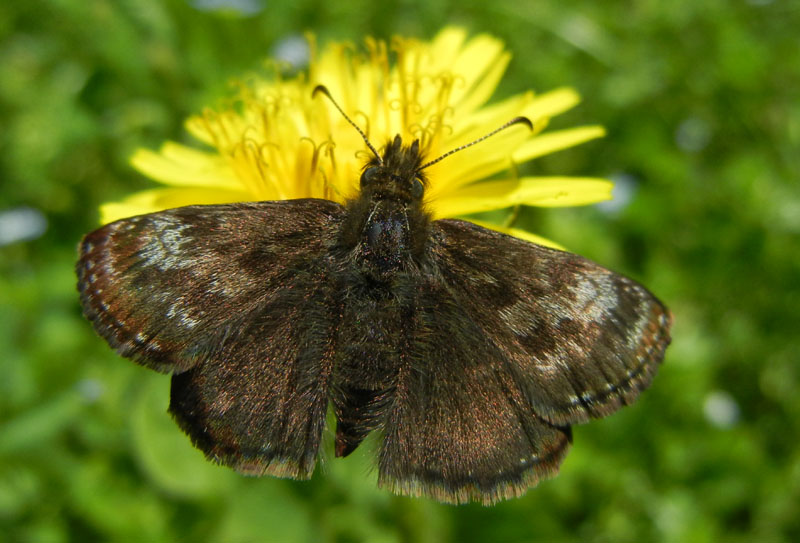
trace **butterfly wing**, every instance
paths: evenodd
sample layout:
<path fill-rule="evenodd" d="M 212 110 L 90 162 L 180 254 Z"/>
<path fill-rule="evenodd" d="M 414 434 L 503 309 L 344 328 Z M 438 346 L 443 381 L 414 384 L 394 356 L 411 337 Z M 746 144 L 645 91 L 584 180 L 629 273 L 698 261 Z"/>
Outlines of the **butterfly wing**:
<path fill-rule="evenodd" d="M 664 306 L 642 286 L 579 256 L 538 246 L 462 221 L 444 220 L 433 223 L 429 255 L 417 281 L 416 311 L 407 359 L 402 368 L 393 408 L 384 427 L 385 437 L 379 461 L 380 483 L 402 494 L 428 494 L 442 501 L 458 503 L 474 500 L 490 503 L 522 493 L 539 479 L 555 474 L 572 438 L 568 425 L 607 415 L 636 399 L 640 391 L 649 385 L 669 341 L 670 314 Z"/>
<path fill-rule="evenodd" d="M 170 411 L 193 442 L 211 458 L 246 473 L 308 478 L 313 471 L 327 407 L 327 377 L 330 371 L 333 322 L 329 303 L 333 298 L 326 256 L 333 245 L 343 211 L 340 205 L 328 201 L 312 199 L 211 206 L 191 206 L 120 220 L 88 234 L 81 243 L 77 270 L 83 311 L 98 332 L 118 353 L 155 370 L 173 373 Z"/>

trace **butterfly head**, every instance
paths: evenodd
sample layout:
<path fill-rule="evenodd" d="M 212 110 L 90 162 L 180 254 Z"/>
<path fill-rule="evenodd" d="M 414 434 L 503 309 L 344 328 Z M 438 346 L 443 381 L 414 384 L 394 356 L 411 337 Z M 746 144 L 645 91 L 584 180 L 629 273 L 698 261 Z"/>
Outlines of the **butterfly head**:
<path fill-rule="evenodd" d="M 361 192 L 376 200 L 393 200 L 404 203 L 420 202 L 423 197 L 426 179 L 419 169 L 422 164 L 422 156 L 419 146 L 419 141 L 415 140 L 410 146 L 404 146 L 401 137 L 398 135 L 386 145 L 381 156 L 375 155 L 366 165 L 360 179 Z"/>

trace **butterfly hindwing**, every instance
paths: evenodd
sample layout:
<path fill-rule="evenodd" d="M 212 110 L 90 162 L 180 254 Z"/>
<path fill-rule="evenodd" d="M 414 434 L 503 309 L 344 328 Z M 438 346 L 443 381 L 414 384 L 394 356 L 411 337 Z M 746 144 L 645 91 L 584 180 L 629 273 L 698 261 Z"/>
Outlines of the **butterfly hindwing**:
<path fill-rule="evenodd" d="M 332 299 L 326 256 L 338 232 L 343 209 L 338 204 L 320 199 L 186 207 L 115 221 L 83 238 L 77 267 L 83 310 L 98 331 L 119 353 L 153 369 L 173 373 L 171 412 L 198 447 L 210 457 L 243 472 L 307 478 L 313 470 L 326 413 L 334 322 L 325 300 Z"/>
<path fill-rule="evenodd" d="M 607 415 L 633 400 L 650 383 L 668 343 L 669 312 L 644 287 L 576 255 L 535 245 L 462 221 L 444 220 L 433 223 L 429 250 L 419 278 L 411 348 L 399 378 L 395 402 L 384 428 L 385 440 L 380 459 L 381 483 L 404 494 L 427 494 L 443 501 L 460 503 L 474 499 L 489 503 L 520 494 L 540 478 L 554 475 L 571 439 L 568 425 Z"/>
<path fill-rule="evenodd" d="M 560 428 L 540 418 L 525 400 L 511 373 L 502 364 L 502 353 L 484 337 L 479 325 L 440 281 L 431 280 L 419 289 L 408 349 L 404 354 L 394 393 L 394 405 L 384 423 L 384 440 L 379 459 L 379 483 L 397 493 L 412 495 L 426 495 L 443 502 L 460 503 L 476 500 L 487 504 L 521 494 L 542 477 L 554 474 L 569 445 L 570 437 L 569 428 Z"/>

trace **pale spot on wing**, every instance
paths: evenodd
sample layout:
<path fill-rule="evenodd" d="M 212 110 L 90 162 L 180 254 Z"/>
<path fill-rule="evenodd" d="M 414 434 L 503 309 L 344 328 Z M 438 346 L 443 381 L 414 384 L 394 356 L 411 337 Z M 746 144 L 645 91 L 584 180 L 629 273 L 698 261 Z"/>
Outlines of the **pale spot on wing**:
<path fill-rule="evenodd" d="M 193 317 L 185 306 L 181 305 L 181 302 L 175 302 L 170 305 L 166 313 L 166 317 L 170 319 L 177 319 L 186 329 L 191 329 L 197 326 L 200 322 L 203 313 L 201 310 L 196 316 L 197 318 Z"/>
<path fill-rule="evenodd" d="M 199 320 L 190 318 L 191 317 L 183 317 L 182 322 L 187 329 L 191 329 L 197 326 L 200 322 Z"/>
<path fill-rule="evenodd" d="M 579 314 L 583 319 L 595 322 L 602 322 L 608 317 L 608 308 L 615 307 L 618 303 L 618 299 L 610 275 L 601 276 L 595 275 L 591 277 L 582 277 L 576 286 L 568 288 L 575 296 L 575 303 L 579 310 Z"/>
<path fill-rule="evenodd" d="M 511 331 L 518 335 L 523 335 L 529 333 L 533 320 L 532 309 L 530 300 L 523 298 L 519 298 L 516 302 L 508 306 L 502 307 L 499 312 L 501 318 Z"/>
<path fill-rule="evenodd" d="M 532 299 L 528 296 L 521 296 L 514 303 L 499 310 L 499 314 L 504 324 L 519 338 L 536 334 L 556 335 L 557 340 L 552 343 L 550 348 L 534 354 L 535 362 L 531 368 L 544 380 L 560 380 L 571 371 L 570 366 L 574 361 L 585 359 L 588 345 L 592 345 L 608 326 L 609 322 L 620 302 L 620 285 L 616 283 L 611 273 L 596 273 L 588 274 L 576 273 L 572 281 L 561 283 L 560 288 L 555 286 L 546 295 Z M 590 401 L 595 391 L 570 396 L 567 400 L 570 404 L 575 405 Z M 648 324 L 648 315 L 637 315 L 637 323 L 631 323 L 638 336 Z M 626 283 L 623 288 L 632 288 Z"/>
<path fill-rule="evenodd" d="M 158 292 L 160 291 L 155 291 L 151 288 L 148 294 L 151 297 L 150 300 L 153 303 L 161 304 L 165 304 L 169 303 L 172 298 L 173 300 L 173 294 L 168 291 Z"/>
<path fill-rule="evenodd" d="M 537 358 L 536 363 L 533 369 L 544 377 L 558 377 L 564 372 L 566 368 L 565 364 L 561 363 L 558 359 L 554 357 L 548 358 Z M 548 361 L 554 362 L 551 365 Z"/>
<path fill-rule="evenodd" d="M 637 348 L 650 322 L 652 316 L 650 311 L 640 311 L 636 322 L 631 325 L 630 330 L 628 334 L 626 343 L 629 349 L 633 349 Z M 632 293 L 636 298 L 645 297 L 647 293 L 643 288 L 631 284 L 627 284 L 622 288 L 625 293 Z M 651 348 L 656 346 L 652 344 Z"/>
<path fill-rule="evenodd" d="M 190 227 L 178 219 L 167 214 L 151 216 L 153 234 L 137 253 L 143 265 L 152 266 L 160 270 L 184 269 L 193 266 L 193 260 L 185 257 L 184 245 L 192 241 L 192 238 L 183 235 L 183 232 Z"/>
<path fill-rule="evenodd" d="M 243 273 L 240 278 L 234 275 L 226 277 L 225 280 L 221 281 L 215 278 L 207 282 L 206 289 L 208 293 L 230 298 L 231 297 L 235 297 L 250 286 L 250 277 Z"/>

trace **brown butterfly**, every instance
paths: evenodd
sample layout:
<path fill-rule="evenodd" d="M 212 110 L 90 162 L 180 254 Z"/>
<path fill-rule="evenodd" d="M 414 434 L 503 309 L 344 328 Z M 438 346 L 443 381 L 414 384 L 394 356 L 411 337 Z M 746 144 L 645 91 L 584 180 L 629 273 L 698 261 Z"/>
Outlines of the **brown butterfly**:
<path fill-rule="evenodd" d="M 428 496 L 451 504 L 476 500 L 487 504 L 521 494 L 541 479 L 555 474 L 571 443 L 571 425 L 607 415 L 634 401 L 650 383 L 669 343 L 670 312 L 641 285 L 575 254 L 546 248 L 460 220 L 432 220 L 423 206 L 426 180 L 424 160 L 417 141 L 406 147 L 398 136 L 379 154 L 362 135 L 373 154 L 361 175 L 359 196 L 343 205 L 328 200 L 309 199 L 185 207 L 119 220 L 88 234 L 81 243 L 77 271 L 83 311 L 100 335 L 121 355 L 158 371 L 172 373 L 170 412 L 197 447 L 211 459 L 247 474 L 309 479 L 315 469 L 329 405 L 336 416 L 335 455 L 346 456 L 373 430 L 383 434 L 378 459 L 379 484 L 399 494 Z M 506 126 L 530 121 L 517 118 Z"/>

